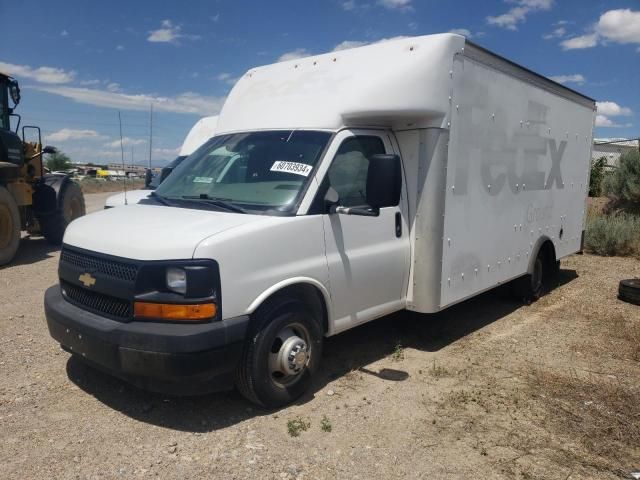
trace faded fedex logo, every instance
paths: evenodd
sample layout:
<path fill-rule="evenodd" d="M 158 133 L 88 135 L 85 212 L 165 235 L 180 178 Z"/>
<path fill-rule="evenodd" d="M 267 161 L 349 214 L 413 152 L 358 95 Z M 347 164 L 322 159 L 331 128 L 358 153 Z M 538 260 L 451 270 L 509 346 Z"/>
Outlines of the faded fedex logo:
<path fill-rule="evenodd" d="M 554 186 L 559 189 L 565 188 L 562 178 L 561 163 L 567 144 L 564 140 L 557 144 L 555 139 L 545 139 L 547 148 L 544 153 L 537 151 L 525 152 L 526 158 L 528 153 L 538 155 L 550 155 L 551 161 L 551 167 L 548 172 L 537 169 L 520 173 L 516 171 L 518 164 L 514 161 L 507 163 L 493 164 L 489 162 L 483 163 L 481 167 L 481 176 L 487 192 L 492 195 L 497 195 L 504 187 L 506 183 L 515 194 L 523 190 L 542 190 L 549 189 Z"/>
<path fill-rule="evenodd" d="M 535 100 L 528 100 L 523 106 L 520 98 L 510 98 L 500 102 L 490 102 L 500 93 L 495 91 L 496 86 L 488 76 L 485 82 L 470 83 L 461 92 L 460 104 L 456 105 L 452 120 L 458 126 L 452 130 L 458 137 L 452 144 L 456 146 L 454 168 L 454 196 L 466 195 L 470 189 L 483 188 L 490 196 L 496 196 L 508 188 L 515 194 L 525 191 L 537 191 L 564 188 L 562 162 L 569 148 L 568 139 L 557 139 L 558 131 L 553 132 L 549 120 L 550 106 Z M 522 105 L 521 114 L 518 113 L 518 104 Z"/>

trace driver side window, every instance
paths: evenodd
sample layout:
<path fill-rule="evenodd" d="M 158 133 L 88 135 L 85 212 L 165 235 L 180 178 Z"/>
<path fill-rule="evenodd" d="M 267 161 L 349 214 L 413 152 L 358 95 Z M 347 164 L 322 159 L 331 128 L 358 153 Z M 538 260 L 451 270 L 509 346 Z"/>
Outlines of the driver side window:
<path fill-rule="evenodd" d="M 369 159 L 373 155 L 386 153 L 382 138 L 375 136 L 355 136 L 344 140 L 337 152 L 328 171 L 329 184 L 339 193 L 339 205 L 346 207 L 366 206 L 366 188 Z"/>

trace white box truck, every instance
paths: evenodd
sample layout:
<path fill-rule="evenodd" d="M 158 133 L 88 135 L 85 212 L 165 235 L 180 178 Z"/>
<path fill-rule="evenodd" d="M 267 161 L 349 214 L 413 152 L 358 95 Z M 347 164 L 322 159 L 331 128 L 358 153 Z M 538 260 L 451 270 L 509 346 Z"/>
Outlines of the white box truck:
<path fill-rule="evenodd" d="M 186 394 L 236 385 L 248 399 L 263 406 L 276 407 L 292 401 L 308 389 L 321 359 L 323 338 L 402 309 L 434 313 L 508 281 L 514 281 L 521 295 L 534 299 L 545 292 L 561 258 L 580 250 L 584 224 L 595 101 L 488 51 L 455 34 L 440 34 L 398 40 L 250 69 L 234 87 L 220 112 L 216 136 L 179 166 L 150 198 L 127 208 L 105 210 L 74 221 L 66 231 L 59 267 L 60 284 L 46 290 L 45 309 L 50 333 L 65 349 L 90 363 L 146 389 Z"/>

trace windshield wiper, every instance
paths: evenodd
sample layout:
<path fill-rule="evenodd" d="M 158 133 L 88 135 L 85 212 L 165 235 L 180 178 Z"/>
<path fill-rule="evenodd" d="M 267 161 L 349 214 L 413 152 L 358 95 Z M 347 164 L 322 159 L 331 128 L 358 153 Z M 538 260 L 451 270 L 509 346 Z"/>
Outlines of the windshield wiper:
<path fill-rule="evenodd" d="M 222 208 L 228 211 L 239 213 L 247 213 L 246 210 L 224 199 L 217 198 L 211 197 L 207 194 L 201 194 L 197 196 L 191 195 L 186 195 L 182 196 L 183 199 L 195 201 Z"/>

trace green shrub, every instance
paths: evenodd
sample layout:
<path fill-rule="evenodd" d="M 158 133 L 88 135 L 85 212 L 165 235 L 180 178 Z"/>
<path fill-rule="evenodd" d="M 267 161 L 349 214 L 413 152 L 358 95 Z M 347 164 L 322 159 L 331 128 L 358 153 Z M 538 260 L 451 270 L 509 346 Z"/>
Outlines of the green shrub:
<path fill-rule="evenodd" d="M 606 157 L 601 157 L 596 160 L 592 162 L 591 167 L 589 189 L 589 197 L 600 197 L 602 193 L 602 181 L 605 174 L 606 161 Z"/>
<path fill-rule="evenodd" d="M 602 189 L 605 194 L 619 200 L 636 203 L 640 203 L 640 152 L 634 151 L 621 155 L 618 166 L 611 174 L 606 175 L 602 183 Z"/>
<path fill-rule="evenodd" d="M 640 256 L 640 216 L 627 213 L 617 213 L 612 215 L 592 214 L 588 217 L 585 238 L 585 245 L 588 250 L 599 255 L 611 256 L 615 255 L 620 256 Z"/>

